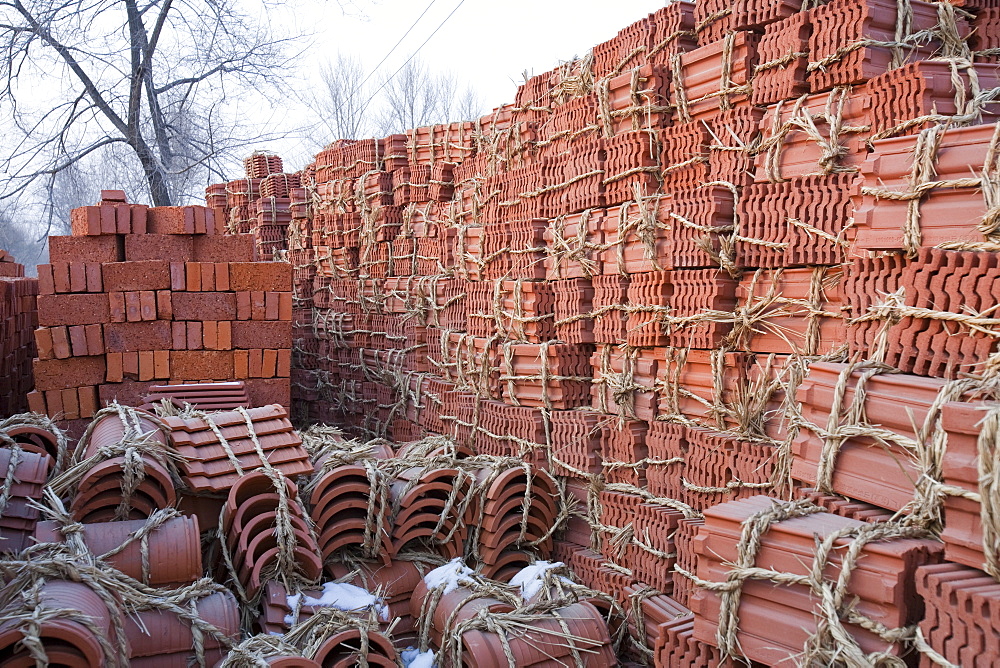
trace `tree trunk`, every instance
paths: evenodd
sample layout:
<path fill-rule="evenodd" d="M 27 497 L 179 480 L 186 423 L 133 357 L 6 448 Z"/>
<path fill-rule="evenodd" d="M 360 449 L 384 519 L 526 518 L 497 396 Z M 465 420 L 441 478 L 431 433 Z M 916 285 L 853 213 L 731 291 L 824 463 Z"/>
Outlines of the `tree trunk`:
<path fill-rule="evenodd" d="M 141 137 L 131 143 L 142 166 L 151 194 L 153 206 L 172 206 L 170 194 L 166 178 L 160 165 Z"/>

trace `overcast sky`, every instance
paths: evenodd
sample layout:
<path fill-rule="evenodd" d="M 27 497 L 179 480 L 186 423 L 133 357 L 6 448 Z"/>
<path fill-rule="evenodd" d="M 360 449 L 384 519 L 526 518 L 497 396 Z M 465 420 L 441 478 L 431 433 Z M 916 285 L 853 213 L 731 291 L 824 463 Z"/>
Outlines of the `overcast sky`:
<path fill-rule="evenodd" d="M 339 51 L 361 57 L 370 73 L 408 30 L 413 29 L 372 77 L 372 81 L 394 72 L 419 48 L 419 56 L 431 71 L 452 71 L 462 84 L 472 84 L 483 102 L 484 111 L 513 100 L 524 71 L 538 75 L 610 38 L 627 25 L 650 14 L 666 3 L 661 0 L 463 0 L 356 0 L 356 9 L 345 14 L 334 0 L 300 0 L 295 4 L 297 20 L 317 33 L 304 65 L 306 77 Z M 300 141 L 282 149 L 291 168 L 301 168 L 306 155 Z"/>

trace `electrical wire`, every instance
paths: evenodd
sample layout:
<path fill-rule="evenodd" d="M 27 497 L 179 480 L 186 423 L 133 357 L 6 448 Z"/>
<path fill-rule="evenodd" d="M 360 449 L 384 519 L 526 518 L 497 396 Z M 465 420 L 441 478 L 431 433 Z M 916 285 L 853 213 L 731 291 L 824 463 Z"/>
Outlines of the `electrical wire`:
<path fill-rule="evenodd" d="M 398 74 L 417 56 L 420 51 L 437 33 L 450 19 L 465 2 L 465 0 L 461 0 L 458 4 L 445 18 L 441 23 L 395 72 L 386 79 L 372 94 L 362 107 L 360 113 L 364 113 L 375 98 L 392 80 Z"/>
<path fill-rule="evenodd" d="M 411 25 L 403 35 L 382 59 L 368 74 L 358 86 L 358 90 L 362 88 L 375 73 L 380 68 L 411 32 L 436 2 L 438 0 L 432 0 L 423 11 Z"/>

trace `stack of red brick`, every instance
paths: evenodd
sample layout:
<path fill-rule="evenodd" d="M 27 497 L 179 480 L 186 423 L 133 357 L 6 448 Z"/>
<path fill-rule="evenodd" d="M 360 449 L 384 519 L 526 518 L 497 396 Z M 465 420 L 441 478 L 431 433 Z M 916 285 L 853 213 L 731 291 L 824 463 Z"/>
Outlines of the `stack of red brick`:
<path fill-rule="evenodd" d="M 121 191 L 103 191 L 101 204 L 73 211 L 73 236 L 50 237 L 50 263 L 39 266 L 38 328 L 35 333 L 38 355 L 34 363 L 35 391 L 28 397 L 32 410 L 68 421 L 84 421 L 111 399 L 138 407 L 151 386 L 172 382 L 244 380 L 253 405 L 290 404 L 291 328 L 292 305 L 291 266 L 282 262 L 257 262 L 251 235 L 226 236 L 216 227 L 214 210 L 198 206 L 148 208 L 127 203 Z"/>
<path fill-rule="evenodd" d="M 32 333 L 37 325 L 37 313 L 36 298 L 38 294 L 38 280 L 24 276 L 24 266 L 15 262 L 14 257 L 5 251 L 0 250 L 0 416 L 9 416 L 27 410 L 27 395 L 33 387 L 31 361 L 35 355 L 34 341 Z"/>

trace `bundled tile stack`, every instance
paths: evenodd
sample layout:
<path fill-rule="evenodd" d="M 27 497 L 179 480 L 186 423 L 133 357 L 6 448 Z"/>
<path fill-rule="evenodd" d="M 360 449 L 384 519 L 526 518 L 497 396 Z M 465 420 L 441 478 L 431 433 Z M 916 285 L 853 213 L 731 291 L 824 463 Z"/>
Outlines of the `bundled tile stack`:
<path fill-rule="evenodd" d="M 185 665 L 199 657 L 210 664 L 221 661 L 240 634 L 240 611 L 235 597 L 223 587 L 204 580 L 202 538 L 197 518 L 182 515 L 172 507 L 176 500 L 173 480 L 160 464 L 166 437 L 138 413 L 126 425 L 112 409 L 91 429 L 89 438 L 70 460 L 66 435 L 44 416 L 22 414 L 0 422 L 3 444 L 0 450 L 0 485 L 5 489 L 0 507 L 0 567 L 5 585 L 0 591 L 0 653 L 6 663 L 32 665 L 41 651 L 52 664 L 83 666 L 121 665 L 148 666 Z M 56 496 L 67 491 L 65 504 Z M 110 452 L 119 445 L 122 457 Z"/>
<path fill-rule="evenodd" d="M 31 334 L 37 326 L 37 309 L 38 279 L 24 277 L 24 266 L 15 262 L 14 257 L 4 250 L 0 250 L 0 416 L 7 417 L 27 410 L 27 394 L 34 388 L 31 361 L 35 355 L 34 339 Z"/>
<path fill-rule="evenodd" d="M 998 575 L 992 479 L 993 406 L 997 399 L 998 148 L 994 13 L 979 2 L 701 0 L 671 3 L 578 59 L 524 82 L 514 100 L 475 122 L 438 125 L 380 139 L 335 142 L 321 152 L 289 191 L 289 255 L 295 267 L 295 396 L 302 421 L 336 423 L 352 434 L 409 441 L 430 433 L 451 436 L 464 451 L 515 457 L 549 469 L 578 504 L 553 550 L 589 585 L 640 611 L 640 584 L 653 585 L 693 614 L 631 625 L 648 636 L 629 656 L 705 666 L 741 650 L 749 660 L 778 665 L 808 649 L 821 658 L 831 645 L 828 627 L 842 624 L 857 662 L 876 651 L 894 656 L 927 647 L 902 632 L 885 641 L 864 630 L 870 612 L 886 629 L 916 624 L 924 612 L 895 577 L 942 560 Z M 833 595 L 836 614 L 814 627 L 816 583 L 788 563 L 760 563 L 761 550 L 740 551 L 739 522 L 771 508 L 756 495 L 795 500 L 802 516 L 761 526 L 763 546 L 808 560 L 818 553 L 812 534 L 859 541 L 871 519 L 885 545 L 854 544 L 882 561 L 858 569 Z M 775 587 L 726 569 L 734 554 L 799 586 L 775 600 Z M 947 655 L 939 627 L 962 617 L 942 611 L 926 628 L 932 650 Z M 923 542 L 940 534 L 948 545 L 943 556 Z M 926 579 L 926 596 L 944 597 L 942 586 Z M 854 611 L 853 594 L 868 596 Z"/>
<path fill-rule="evenodd" d="M 215 494 L 228 492 L 234 486 L 244 481 L 247 473 L 268 465 L 291 477 L 312 473 L 313 466 L 298 434 L 294 432 L 284 407 L 274 404 L 246 410 L 225 411 L 186 417 L 168 416 L 163 418 L 164 425 L 169 430 L 172 447 L 182 459 L 180 466 L 181 478 L 188 489 L 194 493 Z"/>
<path fill-rule="evenodd" d="M 73 236 L 50 238 L 50 264 L 39 265 L 39 328 L 34 332 L 39 354 L 34 363 L 36 384 L 30 399 L 32 409 L 79 425 L 112 399 L 138 406 L 152 386 L 172 382 L 243 380 L 253 405 L 276 403 L 289 407 L 289 391 L 292 301 L 290 265 L 282 262 L 256 262 L 252 236 L 224 236 L 216 225 L 214 210 L 198 206 L 149 208 L 127 203 L 121 191 L 103 191 L 101 204 L 73 211 Z"/>

